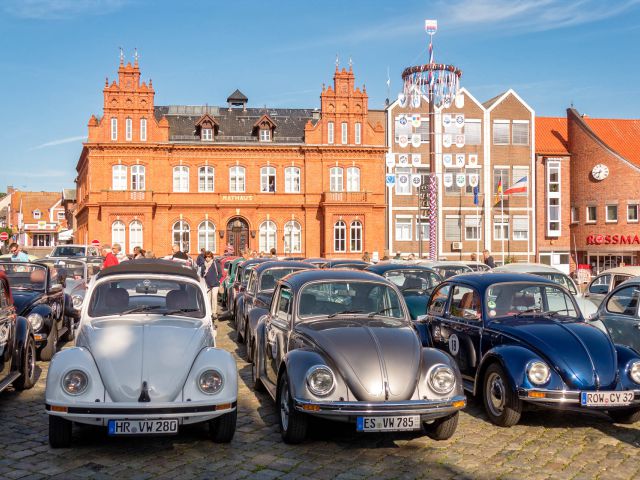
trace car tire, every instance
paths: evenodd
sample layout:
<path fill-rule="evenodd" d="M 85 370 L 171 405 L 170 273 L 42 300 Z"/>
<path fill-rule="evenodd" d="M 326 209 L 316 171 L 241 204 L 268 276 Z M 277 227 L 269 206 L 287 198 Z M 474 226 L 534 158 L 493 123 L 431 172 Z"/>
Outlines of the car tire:
<path fill-rule="evenodd" d="M 431 423 L 425 423 L 422 425 L 427 436 L 434 440 L 446 440 L 452 437 L 457 428 L 459 417 L 459 412 L 457 412 L 452 415 L 445 417 L 439 418 Z"/>
<path fill-rule="evenodd" d="M 57 326 L 55 320 L 52 323 L 52 329 L 50 333 L 49 337 L 45 346 L 40 352 L 40 360 L 45 361 L 50 361 L 55 354 L 57 350 L 58 337 L 58 333 Z"/>
<path fill-rule="evenodd" d="M 214 419 L 209 421 L 209 434 L 212 441 L 216 443 L 230 443 L 234 436 L 236 428 L 237 418 L 237 409 L 235 410 L 224 414 Z"/>
<path fill-rule="evenodd" d="M 640 409 L 622 409 L 620 410 L 612 410 L 608 412 L 609 415 L 615 423 L 624 424 L 632 424 L 640 421 Z"/>
<path fill-rule="evenodd" d="M 74 317 L 66 317 L 66 324 L 67 330 L 65 333 L 61 338 L 62 342 L 73 342 L 75 338 L 75 333 L 74 326 L 75 322 L 73 318 Z"/>
<path fill-rule="evenodd" d="M 244 335 L 244 331 L 240 331 L 242 330 L 238 328 L 239 326 L 238 322 L 236 320 L 236 324 L 235 326 L 237 333 L 237 340 L 239 344 L 245 343 L 246 340 L 243 335 Z"/>
<path fill-rule="evenodd" d="M 483 380 L 483 386 L 482 395 L 486 413 L 491 422 L 502 427 L 510 427 L 517 424 L 520 420 L 522 409 L 522 402 L 514 394 L 507 375 L 503 368 L 498 363 L 493 363 L 486 370 Z"/>
<path fill-rule="evenodd" d="M 254 391 L 258 391 L 259 392 L 264 391 L 264 386 L 258 375 L 258 359 L 257 344 L 258 343 L 254 342 L 253 351 L 253 361 L 251 365 L 251 375 L 252 373 L 251 381 L 251 385 Z"/>
<path fill-rule="evenodd" d="M 253 355 L 253 351 L 251 337 L 249 334 L 249 327 L 248 322 L 245 327 L 244 340 L 244 341 L 246 345 L 246 354 L 247 360 L 249 363 L 253 362 L 254 357 Z"/>
<path fill-rule="evenodd" d="M 49 415 L 49 443 L 52 448 L 67 448 L 71 445 L 72 433 L 72 422 L 61 417 L 53 415 Z"/>
<path fill-rule="evenodd" d="M 308 423 L 308 419 L 306 415 L 295 410 L 286 371 L 281 376 L 278 382 L 278 386 L 276 398 L 276 410 L 282 438 L 285 443 L 290 444 L 299 444 L 306 438 Z"/>
<path fill-rule="evenodd" d="M 13 382 L 13 385 L 16 390 L 23 390 L 32 388 L 35 383 L 35 373 L 36 351 L 34 339 L 30 335 L 23 349 L 23 356 L 20 377 Z"/>

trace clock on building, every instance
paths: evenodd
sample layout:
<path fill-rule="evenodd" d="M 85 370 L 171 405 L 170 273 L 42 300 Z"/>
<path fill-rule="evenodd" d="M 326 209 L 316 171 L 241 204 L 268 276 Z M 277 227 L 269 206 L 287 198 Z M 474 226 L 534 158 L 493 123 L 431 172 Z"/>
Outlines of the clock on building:
<path fill-rule="evenodd" d="M 592 173 L 593 178 L 600 181 L 606 179 L 609 174 L 609 170 L 607 166 L 603 164 L 598 164 L 593 167 L 591 174 Z"/>

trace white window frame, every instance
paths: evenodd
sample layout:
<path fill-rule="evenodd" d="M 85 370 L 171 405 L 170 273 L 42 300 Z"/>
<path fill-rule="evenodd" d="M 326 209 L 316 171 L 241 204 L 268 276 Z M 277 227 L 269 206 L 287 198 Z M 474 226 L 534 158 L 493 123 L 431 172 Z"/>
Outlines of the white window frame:
<path fill-rule="evenodd" d="M 511 139 L 512 145 L 523 146 L 528 146 L 530 143 L 530 135 L 529 120 L 513 120 L 512 124 Z M 516 132 L 516 126 L 520 126 L 522 125 L 526 125 L 526 131 L 520 131 Z"/>
<path fill-rule="evenodd" d="M 271 140 L 271 129 L 267 128 L 261 128 L 259 131 L 259 141 L 262 142 L 270 142 Z"/>
<path fill-rule="evenodd" d="M 546 193 L 547 213 L 546 218 L 547 236 L 552 237 L 560 237 L 562 229 L 562 208 L 561 187 L 562 183 L 561 170 L 561 162 L 556 160 L 548 160 L 545 165 L 546 169 Z M 557 171 L 557 182 L 551 182 L 552 175 Z M 557 216 L 557 221 L 552 219 L 554 210 Z M 557 205 L 552 205 L 552 200 L 557 201 Z M 554 228 L 554 224 L 557 224 L 557 228 Z M 557 186 L 557 188 L 552 187 Z"/>
<path fill-rule="evenodd" d="M 353 220 L 350 225 L 350 243 L 350 252 L 362 252 L 363 240 L 363 227 L 362 222 L 358 220 Z"/>
<path fill-rule="evenodd" d="M 413 220 L 412 216 L 396 215 L 395 220 L 394 236 L 396 241 L 412 241 L 413 237 Z"/>
<path fill-rule="evenodd" d="M 606 204 L 605 205 L 605 219 L 606 223 L 618 223 L 619 215 L 618 208 L 618 204 L 610 203 Z M 611 207 L 615 207 L 615 219 L 611 219 L 609 216 L 609 208 Z"/>
<path fill-rule="evenodd" d="M 466 215 L 464 220 L 465 238 L 466 241 L 476 241 L 482 239 L 482 231 L 481 216 L 477 215 Z M 470 228 L 474 235 L 468 235 L 469 231 Z"/>
<path fill-rule="evenodd" d="M 396 182 L 394 190 L 395 195 L 400 195 L 398 196 L 407 195 L 412 195 L 412 186 L 410 180 L 406 185 L 402 185 L 397 181 L 399 174 L 406 174 L 411 175 L 412 170 L 411 167 L 395 167 L 396 178 Z"/>
<path fill-rule="evenodd" d="M 42 218 L 42 214 L 40 210 L 39 209 L 35 209 L 32 214 L 33 214 L 33 218 L 38 220 Z"/>
<path fill-rule="evenodd" d="M 184 165 L 173 166 L 173 192 L 180 193 L 185 193 L 189 192 L 189 167 Z"/>
<path fill-rule="evenodd" d="M 460 215 L 446 215 L 444 221 L 444 237 L 445 241 L 449 241 L 458 242 L 462 241 L 462 223 Z M 455 237 L 451 235 L 447 228 L 449 223 L 453 222 L 453 221 L 457 222 L 457 229 L 458 233 Z"/>
<path fill-rule="evenodd" d="M 144 165 L 137 164 L 131 166 L 131 191 L 144 191 L 146 186 L 146 170 Z"/>
<path fill-rule="evenodd" d="M 330 168 L 330 192 L 344 192 L 344 169 L 341 167 L 335 166 Z"/>
<path fill-rule="evenodd" d="M 510 230 L 509 215 L 496 215 L 493 219 L 493 236 L 494 240 L 499 241 L 503 240 L 508 241 L 509 239 Z M 499 231 L 501 235 L 496 235 L 497 231 Z"/>
<path fill-rule="evenodd" d="M 266 220 L 260 224 L 259 229 L 259 251 L 262 253 L 269 253 L 272 248 L 275 248 L 277 251 L 277 228 L 275 223 L 270 220 Z"/>
<path fill-rule="evenodd" d="M 347 251 L 347 243 L 346 238 L 347 234 L 345 221 L 339 220 L 334 224 L 333 233 L 333 246 L 334 252 L 343 253 Z"/>
<path fill-rule="evenodd" d="M 125 140 L 128 141 L 132 141 L 133 135 L 133 130 L 132 132 L 133 127 L 133 123 L 131 118 L 127 117 L 125 121 Z"/>
<path fill-rule="evenodd" d="M 128 252 L 132 253 L 135 247 L 143 247 L 143 225 L 141 221 L 137 220 L 132 220 L 129 225 L 129 247 Z"/>
<path fill-rule="evenodd" d="M 199 167 L 198 172 L 198 192 L 215 192 L 215 170 L 213 166 L 205 165 Z"/>
<path fill-rule="evenodd" d="M 356 122 L 355 125 L 355 134 L 354 136 L 355 144 L 360 145 L 362 141 L 362 125 L 360 122 Z"/>
<path fill-rule="evenodd" d="M 597 206 L 595 205 L 587 205 L 585 208 L 585 223 L 592 224 L 597 223 Z M 590 213 L 589 215 L 590 209 L 593 209 L 594 214 L 594 218 L 591 218 Z"/>
<path fill-rule="evenodd" d="M 63 210 L 57 212 L 57 220 L 64 220 L 66 218 L 65 213 L 66 212 L 62 211 Z"/>
<path fill-rule="evenodd" d="M 360 192 L 360 180 L 361 176 L 359 167 L 352 166 L 347 168 L 347 179 L 346 192 Z"/>
<path fill-rule="evenodd" d="M 275 167 L 269 165 L 261 167 L 260 172 L 260 193 L 275 193 L 277 180 Z M 271 178 L 273 179 L 273 183 L 271 183 Z"/>
<path fill-rule="evenodd" d="M 117 243 L 122 247 L 120 248 L 125 248 L 126 244 L 126 227 L 123 221 L 117 220 L 112 223 L 111 228 L 111 244 L 112 246 Z"/>
<path fill-rule="evenodd" d="M 637 203 L 630 203 L 628 204 L 627 205 L 627 223 L 638 223 L 639 221 L 640 215 L 640 211 L 639 204 Z M 631 219 L 629 215 L 630 209 L 630 208 L 635 208 L 635 219 Z"/>
<path fill-rule="evenodd" d="M 198 226 L 198 252 L 203 248 L 207 251 L 216 252 L 216 226 L 212 221 L 208 220 L 203 220 Z"/>
<path fill-rule="evenodd" d="M 575 206 L 572 206 L 570 210 L 570 219 L 572 224 L 576 224 L 579 223 L 579 208 Z"/>
<path fill-rule="evenodd" d="M 201 131 L 201 140 L 203 141 L 212 142 L 213 140 L 213 128 L 202 128 Z"/>
<path fill-rule="evenodd" d="M 183 251 L 190 252 L 190 227 L 189 223 L 185 220 L 178 220 L 173 224 L 172 229 L 171 245 L 179 244 L 180 250 Z"/>
<path fill-rule="evenodd" d="M 147 119 L 145 118 L 141 118 L 140 121 L 140 141 L 146 141 L 147 139 Z"/>
<path fill-rule="evenodd" d="M 284 254 L 301 253 L 302 251 L 302 229 L 300 223 L 294 220 L 291 220 L 284 224 Z"/>
<path fill-rule="evenodd" d="M 232 193 L 241 193 L 245 192 L 246 188 L 246 171 L 244 167 L 236 165 L 229 168 L 229 191 Z"/>
<path fill-rule="evenodd" d="M 328 140 L 328 144 L 334 144 L 335 138 L 335 126 L 334 122 L 328 122 L 327 125 Z"/>
<path fill-rule="evenodd" d="M 527 241 L 529 238 L 529 218 L 525 215 L 513 215 L 513 220 L 512 237 L 513 241 Z M 526 229 L 521 228 L 523 225 L 526 226 Z M 517 225 L 519 228 L 516 228 Z"/>
<path fill-rule="evenodd" d="M 301 170 L 299 167 L 291 166 L 285 168 L 285 193 L 301 193 Z"/>
<path fill-rule="evenodd" d="M 117 191 L 125 191 L 127 188 L 127 167 L 121 164 L 117 164 L 112 166 L 112 190 Z"/>
<path fill-rule="evenodd" d="M 492 139 L 492 143 L 495 145 L 509 145 L 510 137 L 510 120 L 493 120 Z M 501 131 L 499 132 L 496 128 L 499 124 L 502 128 L 506 126 L 506 131 Z M 497 136 L 500 135 L 500 137 Z"/>
<path fill-rule="evenodd" d="M 341 144 L 345 145 L 348 144 L 348 123 L 346 122 L 342 122 L 341 125 Z"/>
<path fill-rule="evenodd" d="M 117 137 L 118 137 L 117 133 L 118 127 L 118 121 L 116 117 L 111 117 L 111 124 L 110 122 L 111 130 L 111 140 L 113 141 L 117 141 Z"/>

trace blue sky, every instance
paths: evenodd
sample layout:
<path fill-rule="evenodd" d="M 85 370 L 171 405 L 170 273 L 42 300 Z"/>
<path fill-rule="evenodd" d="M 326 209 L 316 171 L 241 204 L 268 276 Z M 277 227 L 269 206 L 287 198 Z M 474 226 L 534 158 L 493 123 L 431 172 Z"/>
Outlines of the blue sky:
<path fill-rule="evenodd" d="M 640 0 L 483 0 L 363 1 L 325 0 L 316 3 L 299 0 L 248 1 L 100 0 L 1 0 L 0 5 L 0 90 L 1 94 L 0 135 L 0 192 L 9 184 L 25 190 L 59 190 L 64 187 L 74 187 L 75 167 L 91 113 L 101 114 L 103 81 L 116 75 L 120 45 L 130 60 L 137 46 L 144 79 L 153 78 L 157 104 L 223 104 L 235 87 L 245 92 L 252 106 L 295 107 L 318 107 L 322 83 L 331 84 L 336 53 L 344 66 L 351 55 L 358 85 L 366 84 L 371 108 L 382 108 L 387 95 L 386 78 L 390 71 L 392 99 L 398 94 L 403 67 L 426 62 L 427 37 L 423 29 L 424 18 L 438 18 L 440 28 L 434 40 L 436 61 L 455 64 L 463 70 L 462 84 L 482 102 L 511 87 L 541 115 L 562 115 L 571 103 L 580 111 L 594 117 L 640 118 L 640 66 L 637 46 L 640 40 Z"/>

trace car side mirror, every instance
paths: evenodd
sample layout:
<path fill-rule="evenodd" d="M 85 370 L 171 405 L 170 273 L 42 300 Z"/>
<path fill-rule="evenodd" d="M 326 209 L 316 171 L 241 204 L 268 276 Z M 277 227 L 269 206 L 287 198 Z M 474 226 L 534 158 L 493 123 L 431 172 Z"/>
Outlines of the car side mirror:
<path fill-rule="evenodd" d="M 417 316 L 416 321 L 419 322 L 426 322 L 428 319 L 428 315 L 424 314 L 426 315 L 421 315 Z"/>
<path fill-rule="evenodd" d="M 62 292 L 63 288 L 63 285 L 60 283 L 55 283 L 50 285 L 48 292 L 53 294 L 57 293 Z"/>

